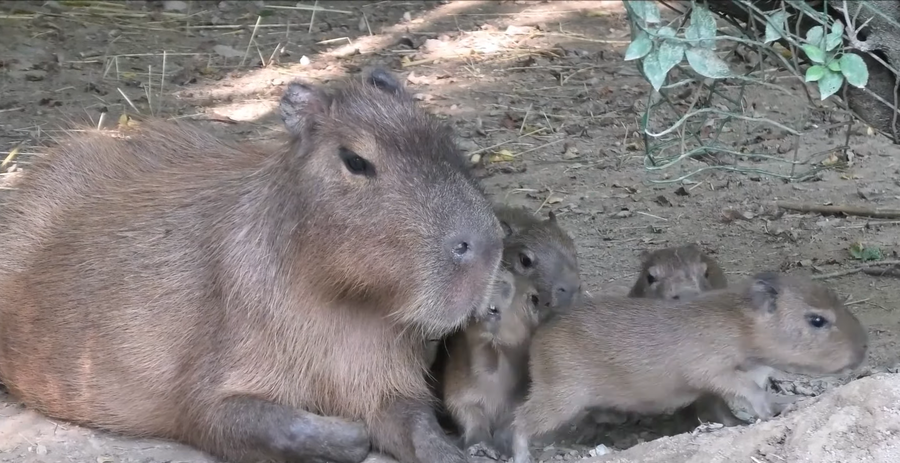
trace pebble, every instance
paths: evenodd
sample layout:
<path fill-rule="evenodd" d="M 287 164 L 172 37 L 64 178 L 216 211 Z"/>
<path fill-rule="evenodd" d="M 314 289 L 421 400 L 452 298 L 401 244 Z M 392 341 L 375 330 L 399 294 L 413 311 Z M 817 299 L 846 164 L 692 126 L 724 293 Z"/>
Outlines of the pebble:
<path fill-rule="evenodd" d="M 188 10 L 188 5 L 186 2 L 178 0 L 168 0 L 163 2 L 163 9 L 166 11 L 177 11 L 179 12 Z"/>

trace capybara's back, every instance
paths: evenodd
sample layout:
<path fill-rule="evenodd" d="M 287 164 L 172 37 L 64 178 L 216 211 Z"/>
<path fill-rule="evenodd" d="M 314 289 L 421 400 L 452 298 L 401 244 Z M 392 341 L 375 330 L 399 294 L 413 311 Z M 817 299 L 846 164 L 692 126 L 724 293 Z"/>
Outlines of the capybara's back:
<path fill-rule="evenodd" d="M 222 141 L 192 125 L 148 120 L 121 138 L 100 134 L 72 135 L 30 170 L 0 215 L 9 222 L 0 231 L 0 240 L 19 249 L 11 260 L 0 262 L 0 377 L 15 397 L 50 416 L 125 433 L 178 439 L 235 462 L 255 458 L 310 459 L 298 442 L 309 444 L 316 431 L 300 410 L 372 423 L 400 419 L 394 402 L 403 398 L 426 400 L 423 339 L 453 330 L 486 305 L 490 283 L 500 261 L 502 230 L 482 192 L 465 169 L 448 128 L 423 112 L 397 82 L 377 71 L 366 83 L 353 82 L 332 93 L 295 83 L 285 93 L 299 110 L 289 120 L 299 134 L 283 147 L 269 149 Z M 406 462 L 411 461 L 408 441 L 385 433 L 412 432 L 397 426 L 368 427 L 374 444 Z M 336 462 L 335 450 L 321 442 L 317 458 Z"/>

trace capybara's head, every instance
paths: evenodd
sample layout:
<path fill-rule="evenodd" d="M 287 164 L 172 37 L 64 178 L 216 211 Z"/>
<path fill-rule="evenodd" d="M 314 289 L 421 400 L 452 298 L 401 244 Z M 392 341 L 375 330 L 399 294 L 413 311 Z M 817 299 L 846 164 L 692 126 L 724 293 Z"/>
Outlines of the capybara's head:
<path fill-rule="evenodd" d="M 715 289 L 711 281 L 714 276 L 724 280 L 724 276 L 718 268 L 709 265 L 710 259 L 705 257 L 701 249 L 695 243 L 686 245 L 662 249 L 651 252 L 643 252 L 641 257 L 642 261 L 641 269 L 632 291 L 632 296 L 675 300 L 685 298 L 693 298 L 703 292 Z M 710 273 L 716 271 L 716 276 Z"/>
<path fill-rule="evenodd" d="M 545 308 L 565 310 L 571 306 L 580 295 L 581 283 L 576 247 L 574 241 L 560 226 L 554 213 L 550 212 L 546 220 L 525 221 L 520 218 L 522 211 L 503 209 L 499 217 L 506 237 L 504 245 L 503 260 L 514 273 L 531 279 L 539 292 L 540 304 Z"/>
<path fill-rule="evenodd" d="M 763 272 L 755 275 L 747 286 L 750 316 L 753 321 L 752 335 L 754 348 L 758 350 L 757 354 L 767 360 L 767 364 L 785 371 L 801 374 L 836 374 L 855 369 L 865 361 L 867 354 L 867 333 L 860 321 L 849 311 L 834 291 L 822 284 L 803 277 L 772 272 Z"/>
<path fill-rule="evenodd" d="M 295 183 L 298 193 L 308 195 L 309 208 L 302 226 L 309 241 L 301 242 L 301 255 L 317 268 L 319 283 L 344 298 L 374 302 L 398 321 L 430 335 L 445 333 L 463 324 L 470 315 L 485 312 L 490 292 L 490 284 L 499 265 L 502 249 L 502 230 L 483 192 L 473 179 L 455 143 L 451 127 L 421 110 L 403 86 L 387 72 L 377 68 L 364 77 L 330 93 L 299 82 L 290 83 L 283 95 L 280 108 L 283 122 L 292 139 L 289 156 L 296 167 Z"/>
<path fill-rule="evenodd" d="M 520 276 L 516 276 L 506 269 L 500 269 L 494 282 L 492 296 L 488 307 L 488 311 L 480 321 L 483 336 L 495 346 L 518 346 L 530 339 L 531 334 L 539 322 L 538 313 L 539 295 L 532 282 L 527 278 Z"/>

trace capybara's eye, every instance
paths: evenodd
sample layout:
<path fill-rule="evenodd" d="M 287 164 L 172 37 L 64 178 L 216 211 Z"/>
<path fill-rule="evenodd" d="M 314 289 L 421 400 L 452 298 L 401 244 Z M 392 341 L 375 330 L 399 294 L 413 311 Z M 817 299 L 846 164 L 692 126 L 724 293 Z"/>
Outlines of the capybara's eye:
<path fill-rule="evenodd" d="M 498 308 L 494 305 L 490 305 L 488 308 L 488 312 L 493 315 L 495 315 L 499 313 L 499 312 Z"/>
<path fill-rule="evenodd" d="M 828 324 L 828 320 L 823 317 L 819 315 L 813 314 L 809 314 L 811 315 L 807 315 L 807 320 L 810 325 L 815 328 L 823 328 Z"/>
<path fill-rule="evenodd" d="M 533 261 L 531 257 L 524 253 L 520 253 L 519 257 L 521 265 L 525 268 L 529 268 L 533 265 Z"/>
<path fill-rule="evenodd" d="M 354 152 L 348 149 L 342 147 L 339 151 L 339 155 L 345 166 L 350 172 L 356 175 L 374 176 L 374 171 L 373 166 L 363 158 Z"/>
<path fill-rule="evenodd" d="M 533 305 L 536 306 L 539 304 L 539 297 L 536 295 L 532 294 L 530 298 Z"/>
<path fill-rule="evenodd" d="M 647 276 L 647 282 L 648 284 L 652 284 L 656 282 L 657 281 L 655 277 L 651 274 L 648 273 Z"/>

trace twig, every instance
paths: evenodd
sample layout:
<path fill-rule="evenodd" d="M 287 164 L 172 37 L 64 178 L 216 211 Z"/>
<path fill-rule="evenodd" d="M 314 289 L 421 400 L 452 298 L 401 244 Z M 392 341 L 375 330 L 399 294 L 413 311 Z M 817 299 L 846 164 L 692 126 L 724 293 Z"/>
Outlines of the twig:
<path fill-rule="evenodd" d="M 308 34 L 311 34 L 313 27 L 315 16 L 318 9 L 318 0 L 316 0 L 314 4 L 310 21 L 309 25 Z"/>
<path fill-rule="evenodd" d="M 841 205 L 827 205 L 805 204 L 786 202 L 776 202 L 776 206 L 783 209 L 791 210 L 801 212 L 813 212 L 823 214 L 837 214 L 842 213 L 846 215 L 860 216 L 864 216 L 876 218 L 900 218 L 900 210 L 894 209 L 871 208 L 855 206 Z"/>
<path fill-rule="evenodd" d="M 505 141 L 468 153 L 469 158 L 470 157 L 476 154 L 479 154 L 498 147 L 518 140 L 524 137 L 529 136 L 542 131 L 547 130 L 544 128 L 539 128 L 535 130 L 520 136 L 514 139 Z"/>
<path fill-rule="evenodd" d="M 117 91 L 121 94 L 132 108 L 139 114 L 141 114 L 140 110 L 136 107 L 129 97 L 119 88 L 117 86 Z"/>
<path fill-rule="evenodd" d="M 261 16 L 258 16 L 253 30 L 246 49 L 239 66 L 243 67 L 252 45 L 261 21 Z"/>
<path fill-rule="evenodd" d="M 665 221 L 668 221 L 668 219 L 658 216 L 640 211 L 634 211 L 638 214 L 640 214 L 649 217 Z"/>
<path fill-rule="evenodd" d="M 552 189 L 548 188 L 548 194 L 545 199 L 535 211 L 534 214 L 536 214 L 542 210 L 548 203 L 553 196 L 553 192 L 554 193 Z"/>
<path fill-rule="evenodd" d="M 893 271 L 897 270 L 896 266 L 900 266 L 900 260 L 889 260 L 885 261 L 876 262 L 850 269 L 843 270 L 830 273 L 812 276 L 811 279 L 816 280 L 820 280 L 832 278 L 849 275 L 862 272 L 871 275 L 881 276 Z M 883 266 L 893 266 L 893 268 L 877 268 Z"/>
<path fill-rule="evenodd" d="M 874 268 L 865 268 L 861 272 L 871 276 L 900 276 L 900 273 L 898 273 L 899 268 L 896 265 L 891 267 L 882 269 Z"/>

